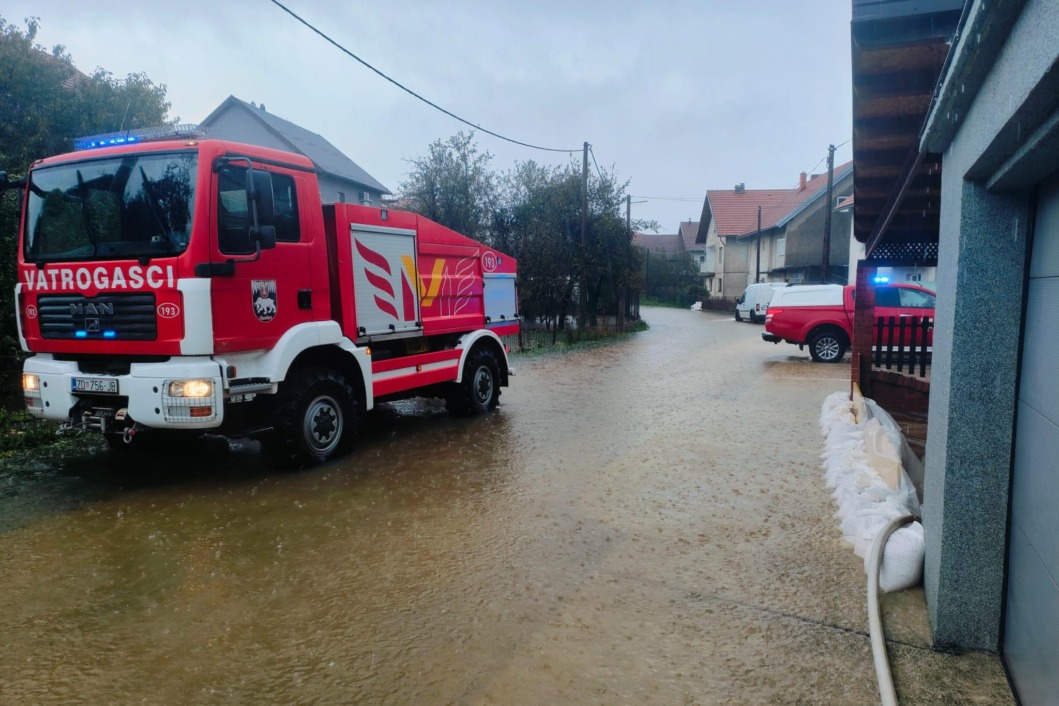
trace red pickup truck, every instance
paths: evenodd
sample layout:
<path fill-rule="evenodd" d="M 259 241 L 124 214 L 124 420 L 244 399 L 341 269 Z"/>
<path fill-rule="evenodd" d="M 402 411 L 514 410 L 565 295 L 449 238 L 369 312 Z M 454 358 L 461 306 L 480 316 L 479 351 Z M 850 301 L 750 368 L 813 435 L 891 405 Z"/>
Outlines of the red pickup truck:
<path fill-rule="evenodd" d="M 774 343 L 783 341 L 803 347 L 807 344 L 813 360 L 824 362 L 840 362 L 852 340 L 855 286 L 849 285 L 793 285 L 777 290 L 771 301 L 766 314 L 763 340 Z M 935 294 L 930 290 L 911 284 L 878 285 L 875 290 L 876 305 L 874 319 L 894 317 L 897 322 L 903 317 L 921 319 L 934 317 Z M 932 330 L 928 335 L 928 345 L 932 344 Z"/>

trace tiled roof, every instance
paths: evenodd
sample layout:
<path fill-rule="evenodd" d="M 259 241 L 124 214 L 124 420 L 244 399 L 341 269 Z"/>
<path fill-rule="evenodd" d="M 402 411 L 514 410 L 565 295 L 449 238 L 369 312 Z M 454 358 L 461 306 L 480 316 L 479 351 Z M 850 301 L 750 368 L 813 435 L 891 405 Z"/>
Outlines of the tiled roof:
<path fill-rule="evenodd" d="M 758 207 L 761 206 L 761 229 L 767 229 L 783 223 L 826 191 L 827 173 L 814 175 L 808 180 L 805 189 L 797 187 L 790 189 L 748 189 L 738 192 L 734 190 L 708 190 L 707 199 L 720 237 L 736 236 L 755 232 L 758 227 L 757 221 Z M 852 171 L 852 161 L 835 167 L 833 179 L 835 183 Z"/>
<path fill-rule="evenodd" d="M 670 256 L 680 254 L 685 252 L 685 241 L 681 234 L 653 234 L 634 232 L 633 237 L 633 244 L 638 247 L 644 248 L 650 252 Z"/>
<path fill-rule="evenodd" d="M 230 96 L 202 122 L 203 127 L 208 127 L 214 119 L 230 106 L 239 106 L 247 111 L 263 123 L 272 132 L 290 144 L 294 149 L 310 159 L 320 171 L 357 183 L 384 194 L 391 194 L 389 190 L 320 135 L 265 111 L 263 107 L 255 107 L 233 96 Z"/>
<path fill-rule="evenodd" d="M 696 245 L 696 240 L 700 222 L 686 221 L 680 224 L 679 233 L 683 240 L 684 245 L 684 249 L 689 251 L 699 249 Z"/>

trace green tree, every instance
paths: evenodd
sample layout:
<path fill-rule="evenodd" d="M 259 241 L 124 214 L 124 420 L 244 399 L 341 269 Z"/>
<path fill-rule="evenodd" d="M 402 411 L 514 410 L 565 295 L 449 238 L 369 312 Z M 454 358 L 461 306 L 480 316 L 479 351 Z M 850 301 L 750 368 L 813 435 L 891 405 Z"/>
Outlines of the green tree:
<path fill-rule="evenodd" d="M 584 244 L 580 238 L 582 167 L 576 160 L 564 166 L 545 166 L 533 161 L 519 162 L 508 172 L 498 175 L 490 170 L 491 155 L 478 151 L 472 135 L 461 132 L 445 141 L 431 143 L 428 156 L 412 160 L 407 180 L 401 184 L 402 197 L 410 209 L 509 254 L 519 260 L 519 297 L 523 315 L 546 322 L 556 332 L 564 327 L 573 305 L 579 282 L 585 287 L 590 307 L 590 325 L 596 325 L 598 314 L 615 315 L 621 323 L 625 310 L 624 292 L 641 284 L 642 254 L 632 246 L 632 234 L 621 213 L 628 183 L 620 183 L 612 173 L 600 171 L 590 175 L 588 219 Z M 637 222 L 635 227 L 657 229 L 657 224 Z"/>
<path fill-rule="evenodd" d="M 462 234 L 477 240 L 483 240 L 488 233 L 496 191 L 496 178 L 490 167 L 492 156 L 487 152 L 479 152 L 473 140 L 474 134 L 461 131 L 444 142 L 439 139 L 429 146 L 428 155 L 410 160 L 410 170 L 400 189 L 408 208 Z"/>
<path fill-rule="evenodd" d="M 70 151 L 74 137 L 166 123 L 170 105 L 166 100 L 166 86 L 153 84 L 144 74 L 132 74 L 120 80 L 99 68 L 90 77 L 78 71 L 62 44 L 48 50 L 35 41 L 40 23 L 34 18 L 27 19 L 24 30 L 0 18 L 0 169 L 15 177 L 23 176 L 33 160 Z M 9 192 L 0 197 L 0 252 L 4 253 L 0 267 L 0 375 L 10 375 L 18 369 L 15 312 L 11 299 L 17 275 L 14 256 L 17 239 L 18 192 Z"/>

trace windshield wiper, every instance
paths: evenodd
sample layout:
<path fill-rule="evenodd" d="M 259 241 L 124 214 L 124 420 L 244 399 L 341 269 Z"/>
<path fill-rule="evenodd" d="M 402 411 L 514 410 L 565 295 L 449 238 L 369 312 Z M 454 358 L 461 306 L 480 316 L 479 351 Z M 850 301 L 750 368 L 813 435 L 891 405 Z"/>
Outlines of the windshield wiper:
<path fill-rule="evenodd" d="M 92 246 L 92 258 L 97 257 L 98 241 L 88 210 L 88 189 L 79 168 L 76 172 L 80 194 L 80 208 L 86 233 Z"/>
<path fill-rule="evenodd" d="M 168 244 L 170 253 L 174 252 L 176 244 L 169 230 L 164 223 L 159 212 L 160 210 L 157 201 L 154 196 L 150 182 L 142 165 L 140 165 L 139 170 L 143 181 L 144 189 L 151 214 Z"/>

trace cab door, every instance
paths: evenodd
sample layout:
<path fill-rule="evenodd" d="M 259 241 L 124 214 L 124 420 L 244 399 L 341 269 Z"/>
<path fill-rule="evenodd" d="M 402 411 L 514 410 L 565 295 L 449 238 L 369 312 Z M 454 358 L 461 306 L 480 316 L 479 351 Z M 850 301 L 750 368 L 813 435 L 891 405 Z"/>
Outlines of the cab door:
<path fill-rule="evenodd" d="M 313 203 L 306 192 L 306 179 L 296 171 L 287 171 L 271 166 L 254 164 L 254 169 L 270 172 L 275 209 L 276 248 L 262 250 L 258 259 L 250 261 L 256 252 L 249 235 L 252 221 L 247 202 L 247 167 L 242 162 L 227 164 L 214 171 L 213 185 L 211 261 L 216 264 L 234 263 L 234 274 L 215 274 L 212 281 L 212 313 L 216 354 L 271 348 L 286 331 L 299 324 L 313 320 L 309 258 L 308 230 L 298 202 Z"/>

